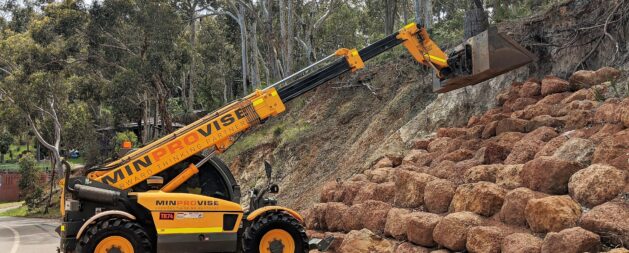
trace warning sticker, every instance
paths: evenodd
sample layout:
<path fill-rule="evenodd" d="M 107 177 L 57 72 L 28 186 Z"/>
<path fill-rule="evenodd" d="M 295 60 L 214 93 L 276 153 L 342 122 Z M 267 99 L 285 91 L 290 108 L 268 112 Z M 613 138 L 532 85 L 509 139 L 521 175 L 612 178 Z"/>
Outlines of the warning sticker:
<path fill-rule="evenodd" d="M 203 213 L 201 212 L 179 212 L 177 213 L 176 214 L 176 219 L 198 219 L 203 218 Z"/>

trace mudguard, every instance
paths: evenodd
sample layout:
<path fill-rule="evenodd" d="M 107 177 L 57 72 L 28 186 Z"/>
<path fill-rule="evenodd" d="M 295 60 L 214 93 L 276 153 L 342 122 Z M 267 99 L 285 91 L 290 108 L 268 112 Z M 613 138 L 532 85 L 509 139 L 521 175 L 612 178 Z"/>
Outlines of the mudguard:
<path fill-rule="evenodd" d="M 283 211 L 287 213 L 292 216 L 300 222 L 303 223 L 304 221 L 302 216 L 297 212 L 289 208 L 284 207 L 280 206 L 265 206 L 267 207 L 260 208 L 255 210 L 248 215 L 247 218 L 248 221 L 252 221 L 256 219 L 259 216 L 267 212 L 273 211 Z"/>

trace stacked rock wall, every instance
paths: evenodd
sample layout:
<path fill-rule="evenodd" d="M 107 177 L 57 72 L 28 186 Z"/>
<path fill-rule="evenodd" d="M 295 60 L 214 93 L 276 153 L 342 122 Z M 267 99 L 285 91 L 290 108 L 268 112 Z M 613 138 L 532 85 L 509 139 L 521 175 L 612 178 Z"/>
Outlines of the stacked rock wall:
<path fill-rule="evenodd" d="M 331 250 L 337 252 L 597 252 L 613 249 L 617 252 L 629 252 L 622 247 L 629 243 L 629 98 L 605 97 L 610 84 L 605 82 L 619 77 L 619 70 L 604 68 L 597 71 L 578 71 L 568 80 L 551 77 L 514 84 L 496 98 L 499 106 L 469 119 L 466 128 L 440 128 L 431 138 L 413 140 L 411 149 L 403 156 L 387 155 L 366 171 L 342 182 L 330 182 L 322 187 L 319 204 L 305 211 L 306 223 L 311 236 L 333 236 L 337 239 Z"/>

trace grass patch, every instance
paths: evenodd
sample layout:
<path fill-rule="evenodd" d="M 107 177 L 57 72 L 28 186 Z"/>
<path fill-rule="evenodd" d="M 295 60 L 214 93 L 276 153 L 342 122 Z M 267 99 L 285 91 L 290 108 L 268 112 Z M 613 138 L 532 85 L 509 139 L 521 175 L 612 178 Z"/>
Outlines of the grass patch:
<path fill-rule="evenodd" d="M 6 216 L 15 217 L 26 217 L 28 214 L 28 208 L 24 205 L 22 205 L 22 206 L 2 212 L 0 212 L 0 217 Z"/>
<path fill-rule="evenodd" d="M 2 209 L 13 206 L 22 205 L 25 203 L 22 201 L 18 202 L 10 202 L 0 203 L 0 209 Z"/>

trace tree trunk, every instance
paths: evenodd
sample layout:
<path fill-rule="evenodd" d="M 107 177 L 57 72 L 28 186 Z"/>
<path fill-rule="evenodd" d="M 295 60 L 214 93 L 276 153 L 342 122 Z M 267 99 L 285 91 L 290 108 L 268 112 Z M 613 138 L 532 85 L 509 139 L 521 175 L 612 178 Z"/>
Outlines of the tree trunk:
<path fill-rule="evenodd" d="M 465 40 L 478 34 L 486 30 L 489 26 L 488 18 L 482 6 L 482 3 L 479 3 L 480 0 L 473 0 L 474 2 L 472 9 L 466 11 L 464 23 L 464 38 Z"/>
<path fill-rule="evenodd" d="M 385 0 L 385 16 L 384 29 L 384 33 L 388 35 L 389 34 L 393 33 L 393 32 L 395 25 L 395 21 L 397 13 L 397 0 Z"/>
<path fill-rule="evenodd" d="M 164 83 L 160 76 L 154 73 L 153 78 L 153 84 L 157 91 L 157 100 L 158 108 L 161 119 L 162 126 L 166 133 L 170 133 L 174 131 L 173 127 L 172 122 L 170 115 L 168 111 L 168 101 L 169 95 Z M 155 122 L 156 125 L 159 122 Z"/>
<path fill-rule="evenodd" d="M 242 75 L 242 79 L 243 77 L 242 83 L 243 95 L 246 95 L 248 92 L 248 84 L 247 86 L 248 73 L 247 40 L 245 20 L 244 12 L 245 10 L 243 4 L 239 3 L 237 13 L 237 17 L 240 30 L 241 40 L 241 53 Z"/>
<path fill-rule="evenodd" d="M 185 106 L 186 112 L 191 113 L 194 109 L 194 102 L 195 90 L 194 90 L 196 79 L 196 72 L 195 74 L 196 66 L 196 51 L 195 53 L 196 46 L 196 42 L 197 28 L 196 24 L 197 22 L 196 18 L 193 18 L 190 24 L 191 28 L 190 40 L 191 48 L 191 59 L 189 75 L 188 82 L 187 98 L 184 97 L 185 102 Z M 195 16 L 194 12 L 192 15 Z"/>

